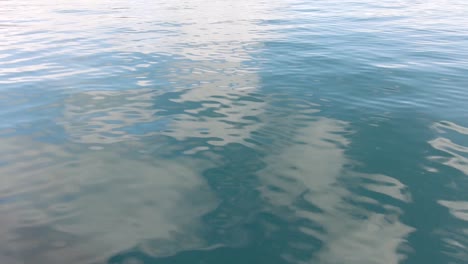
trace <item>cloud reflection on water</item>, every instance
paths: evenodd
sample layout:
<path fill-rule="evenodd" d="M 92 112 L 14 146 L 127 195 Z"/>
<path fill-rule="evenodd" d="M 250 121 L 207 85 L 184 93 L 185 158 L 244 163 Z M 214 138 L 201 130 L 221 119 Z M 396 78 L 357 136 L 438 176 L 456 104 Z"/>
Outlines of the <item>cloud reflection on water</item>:
<path fill-rule="evenodd" d="M 468 176 L 468 145 L 465 144 L 468 133 L 468 128 L 456 123 L 448 121 L 440 121 L 434 123 L 432 126 L 436 133 L 436 137 L 428 142 L 433 148 L 439 151 L 438 155 L 432 155 L 428 157 L 429 162 L 442 164 L 454 170 L 450 175 L 442 175 L 453 179 L 458 176 L 464 177 Z M 453 190 L 461 191 L 461 187 L 453 180 L 449 186 L 443 186 L 450 188 L 450 195 L 446 195 L 437 201 L 439 205 L 443 206 L 453 218 L 449 220 L 453 223 L 462 222 L 461 226 L 455 224 L 439 227 L 436 231 L 442 238 L 447 249 L 445 253 L 457 260 L 464 261 L 468 258 L 468 229 L 463 227 L 468 223 L 468 202 L 465 196 L 459 194 Z M 437 169 L 433 168 L 429 171 L 439 173 Z M 461 172 L 460 176 L 457 173 Z"/>
<path fill-rule="evenodd" d="M 2 188 L 0 200 L 9 202 L 0 204 L 0 235 L 1 255 L 10 256 L 20 259 L 26 263 L 58 263 L 64 259 L 71 263 L 92 263 L 100 261 L 119 250 L 129 248 L 150 241 L 163 241 L 165 246 L 157 249 L 160 255 L 171 254 L 181 249 L 203 246 L 203 242 L 195 235 L 200 224 L 199 217 L 215 207 L 217 202 L 200 173 L 211 166 L 209 162 L 192 158 L 167 159 L 143 156 L 122 158 L 128 147 L 116 145 L 97 151 L 91 151 L 82 147 L 49 145 L 22 138 L 15 139 L 1 140 L 2 151 L 8 151 L 10 159 L 8 165 L 3 165 L 0 169 L 1 175 L 14 175 L 14 177 L 2 177 Z M 27 164 L 19 163 L 26 160 Z"/>
<path fill-rule="evenodd" d="M 307 226 L 300 226 L 296 227 L 302 232 L 317 238 L 323 242 L 323 248 L 309 260 L 311 264 L 317 260 L 321 263 L 399 263 L 404 256 L 400 253 L 401 247 L 405 247 L 407 237 L 413 229 L 400 221 L 401 209 L 390 204 L 384 204 L 369 197 L 352 192 L 343 185 L 343 181 L 354 183 L 370 191 L 407 203 L 410 199 L 403 184 L 394 178 L 384 175 L 357 174 L 346 170 L 345 166 L 353 162 L 344 154 L 350 143 L 342 134 L 346 131 L 347 123 L 327 118 L 319 118 L 316 122 L 311 122 L 297 131 L 298 136 L 294 140 L 303 144 L 294 144 L 284 149 L 279 153 L 266 158 L 267 168 L 259 174 L 264 186 L 272 186 L 277 188 L 262 188 L 265 199 L 274 207 L 285 207 L 290 209 L 296 217 L 308 220 L 321 228 L 313 229 Z M 315 211 L 311 211 L 297 204 L 298 199 L 302 199 L 311 206 L 316 207 Z M 377 211 L 365 209 L 366 203 L 381 209 Z M 295 257 L 286 253 L 284 257 L 288 259 Z"/>

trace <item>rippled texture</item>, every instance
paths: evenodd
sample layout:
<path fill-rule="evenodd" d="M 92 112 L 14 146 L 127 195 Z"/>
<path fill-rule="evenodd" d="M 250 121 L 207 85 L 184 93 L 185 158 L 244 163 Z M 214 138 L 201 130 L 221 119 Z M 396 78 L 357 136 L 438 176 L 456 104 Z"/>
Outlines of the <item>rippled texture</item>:
<path fill-rule="evenodd" d="M 0 6 L 0 245 L 0 263 L 16 264 L 95 263 L 123 264 L 192 263 L 321 263 L 325 264 L 410 263 L 466 263 L 468 259 L 468 53 L 468 2 L 462 0 L 395 1 L 205 0 L 181 1 L 28 1 L 3 0 Z"/>

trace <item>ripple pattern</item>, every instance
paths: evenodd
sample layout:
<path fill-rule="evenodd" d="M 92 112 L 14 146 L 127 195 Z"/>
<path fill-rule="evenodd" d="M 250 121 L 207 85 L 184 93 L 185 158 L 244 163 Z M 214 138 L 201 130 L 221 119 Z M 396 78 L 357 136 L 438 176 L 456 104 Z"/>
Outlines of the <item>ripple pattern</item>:
<path fill-rule="evenodd" d="M 0 3 L 0 205 L 0 263 L 25 264 L 70 264 L 247 263 L 321 263 L 325 264 L 428 263 L 465 263 L 468 258 L 468 179 L 468 89 L 468 35 L 466 30 L 468 6 L 465 0 L 391 1 L 348 0 L 344 1 L 261 0 L 123 1 L 20 1 L 5 0 Z"/>

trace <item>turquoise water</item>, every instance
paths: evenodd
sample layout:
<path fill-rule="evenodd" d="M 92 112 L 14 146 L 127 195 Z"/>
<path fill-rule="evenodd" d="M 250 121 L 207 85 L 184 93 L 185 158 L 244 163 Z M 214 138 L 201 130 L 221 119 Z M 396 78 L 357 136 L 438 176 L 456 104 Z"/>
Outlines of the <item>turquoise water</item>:
<path fill-rule="evenodd" d="M 379 263 L 468 263 L 468 12 L 467 0 L 390 1 L 210 0 L 174 1 L 30 1 L 6 1 L 0 3 L 0 264 L 108 263 L 117 264 L 200 263 L 291 263 L 356 264 Z"/>

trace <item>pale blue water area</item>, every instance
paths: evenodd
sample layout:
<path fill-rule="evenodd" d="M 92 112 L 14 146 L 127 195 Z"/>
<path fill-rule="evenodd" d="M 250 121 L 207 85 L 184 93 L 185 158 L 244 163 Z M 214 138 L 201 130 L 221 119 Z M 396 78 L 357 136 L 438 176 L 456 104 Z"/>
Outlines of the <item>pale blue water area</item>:
<path fill-rule="evenodd" d="M 468 2 L 464 0 L 391 1 L 211 0 L 171 1 L 115 0 L 53 1 L 0 1 L 0 264 L 160 264 L 235 264 L 318 263 L 323 264 L 468 263 Z"/>

